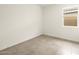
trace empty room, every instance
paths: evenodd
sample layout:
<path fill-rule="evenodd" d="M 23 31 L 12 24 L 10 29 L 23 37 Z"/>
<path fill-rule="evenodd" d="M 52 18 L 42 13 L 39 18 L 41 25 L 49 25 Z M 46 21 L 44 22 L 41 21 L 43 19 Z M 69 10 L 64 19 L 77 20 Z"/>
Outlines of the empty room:
<path fill-rule="evenodd" d="M 77 4 L 0 4 L 0 55 L 79 55 L 79 5 Z"/>

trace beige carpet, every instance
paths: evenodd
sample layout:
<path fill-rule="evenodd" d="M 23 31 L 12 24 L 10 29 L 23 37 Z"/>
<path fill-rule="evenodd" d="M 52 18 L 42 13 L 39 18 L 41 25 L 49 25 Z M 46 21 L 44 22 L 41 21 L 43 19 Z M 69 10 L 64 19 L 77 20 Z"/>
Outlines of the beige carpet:
<path fill-rule="evenodd" d="M 53 37 L 42 35 L 40 36 L 35 38 L 24 42 L 15 46 L 8 48 L 2 51 L 0 51 L 0 55 L 70 55 L 74 54 L 75 55 L 79 54 L 79 44 L 77 43 L 75 43 L 71 42 L 58 39 L 53 38 Z"/>

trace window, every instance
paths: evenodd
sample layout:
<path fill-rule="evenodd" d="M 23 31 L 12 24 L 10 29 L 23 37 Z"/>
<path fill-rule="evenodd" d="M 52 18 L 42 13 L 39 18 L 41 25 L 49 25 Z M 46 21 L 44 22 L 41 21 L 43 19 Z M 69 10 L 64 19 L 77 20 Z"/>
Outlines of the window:
<path fill-rule="evenodd" d="M 67 8 L 63 10 L 64 12 L 63 11 L 64 22 L 64 26 L 77 26 L 77 18 L 78 12 L 78 8 Z"/>

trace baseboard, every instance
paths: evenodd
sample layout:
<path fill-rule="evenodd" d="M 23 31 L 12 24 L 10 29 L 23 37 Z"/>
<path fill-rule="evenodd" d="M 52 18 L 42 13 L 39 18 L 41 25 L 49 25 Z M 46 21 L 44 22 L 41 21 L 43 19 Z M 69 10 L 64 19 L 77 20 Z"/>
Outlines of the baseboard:
<path fill-rule="evenodd" d="M 79 44 L 79 42 L 67 39 L 59 37 L 54 36 L 47 34 L 41 34 L 47 36 L 48 36 L 53 38 L 62 40 L 74 43 Z"/>
<path fill-rule="evenodd" d="M 0 50 L 0 51 L 4 50 L 13 46 L 15 46 L 26 41 L 30 40 L 39 36 L 43 34 L 41 33 L 37 34 L 35 34 L 31 36 L 26 38 L 27 39 L 24 39 L 21 41 L 13 44 L 7 47 L 5 47 L 1 49 Z"/>

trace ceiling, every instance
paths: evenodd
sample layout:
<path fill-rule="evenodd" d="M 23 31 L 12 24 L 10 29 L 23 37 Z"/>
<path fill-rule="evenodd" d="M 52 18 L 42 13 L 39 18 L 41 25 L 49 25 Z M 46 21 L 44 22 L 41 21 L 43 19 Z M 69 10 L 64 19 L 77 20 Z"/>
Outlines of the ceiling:
<path fill-rule="evenodd" d="M 40 6 L 45 7 L 50 5 L 52 4 L 39 4 Z"/>

